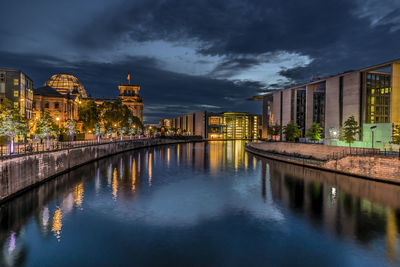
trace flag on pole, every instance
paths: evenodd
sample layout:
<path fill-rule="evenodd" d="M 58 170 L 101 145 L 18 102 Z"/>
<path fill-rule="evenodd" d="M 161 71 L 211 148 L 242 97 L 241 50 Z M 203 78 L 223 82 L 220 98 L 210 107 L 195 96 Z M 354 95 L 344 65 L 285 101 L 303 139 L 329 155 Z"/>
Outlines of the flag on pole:
<path fill-rule="evenodd" d="M 127 79 L 130 85 L 130 73 L 128 73 Z"/>

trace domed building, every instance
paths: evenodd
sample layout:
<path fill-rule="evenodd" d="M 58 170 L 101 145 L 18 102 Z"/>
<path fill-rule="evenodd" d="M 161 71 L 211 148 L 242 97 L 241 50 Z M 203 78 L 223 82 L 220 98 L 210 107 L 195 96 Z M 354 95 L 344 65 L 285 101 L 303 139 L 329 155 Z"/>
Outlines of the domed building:
<path fill-rule="evenodd" d="M 87 98 L 87 95 L 84 87 L 80 81 L 75 77 L 73 75 L 63 74 L 57 74 L 52 76 L 45 82 L 44 86 L 48 86 L 53 88 L 55 89 L 60 93 L 64 95 L 70 94 L 71 95 L 78 95 L 82 98 Z"/>

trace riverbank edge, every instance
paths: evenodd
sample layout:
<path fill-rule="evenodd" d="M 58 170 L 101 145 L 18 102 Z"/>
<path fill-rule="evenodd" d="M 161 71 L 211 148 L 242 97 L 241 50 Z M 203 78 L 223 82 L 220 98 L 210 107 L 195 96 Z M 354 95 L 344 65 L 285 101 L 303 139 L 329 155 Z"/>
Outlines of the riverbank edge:
<path fill-rule="evenodd" d="M 346 175 L 351 177 L 368 180 L 385 183 L 389 184 L 400 185 L 400 180 L 396 180 L 388 178 L 375 177 L 347 172 L 331 168 L 327 168 L 320 165 L 307 162 L 306 159 L 299 157 L 295 157 L 292 155 L 285 155 L 294 159 L 286 159 L 282 154 L 275 153 L 268 151 L 262 151 L 258 149 L 251 147 L 251 143 L 245 145 L 245 149 L 246 151 L 256 155 L 262 157 L 278 161 L 292 164 L 308 168 L 320 170 L 338 174 Z M 323 162 L 325 161 L 321 161 L 321 163 Z"/>
<path fill-rule="evenodd" d="M 143 146 L 121 150 L 116 152 L 112 152 L 106 155 L 94 158 L 76 165 L 69 167 L 66 169 L 49 176 L 39 181 L 29 185 L 7 196 L 0 199 L 0 206 L 5 203 L 19 196 L 28 191 L 60 176 L 85 165 L 108 157 L 127 152 L 145 148 L 162 146 L 169 145 L 188 143 L 204 142 L 207 140 L 201 139 L 178 140 L 170 139 L 163 139 L 164 143 L 150 143 Z M 153 140 L 159 140 L 158 138 Z"/>

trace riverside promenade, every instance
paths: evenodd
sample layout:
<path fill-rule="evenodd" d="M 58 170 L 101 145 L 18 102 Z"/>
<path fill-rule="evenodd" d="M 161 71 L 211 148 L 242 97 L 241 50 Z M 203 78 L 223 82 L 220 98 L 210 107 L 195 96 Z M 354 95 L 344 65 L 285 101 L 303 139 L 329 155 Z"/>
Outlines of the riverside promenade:
<path fill-rule="evenodd" d="M 254 142 L 246 145 L 246 150 L 259 156 L 304 166 L 363 178 L 400 185 L 400 159 L 398 153 L 390 154 L 387 153 L 383 154 L 377 149 L 365 149 L 344 147 L 315 144 L 309 144 L 282 142 Z"/>
<path fill-rule="evenodd" d="M 192 142 L 202 141 L 202 138 L 197 136 L 184 136 L 186 137 L 157 138 L 141 139 L 117 141 L 104 143 L 89 143 L 85 146 L 82 142 L 74 146 L 70 146 L 51 151 L 44 151 L 10 156 L 0 160 L 0 203 L 30 188 L 66 172 L 70 170 L 99 159 L 123 152 L 135 149 L 153 146 Z"/>

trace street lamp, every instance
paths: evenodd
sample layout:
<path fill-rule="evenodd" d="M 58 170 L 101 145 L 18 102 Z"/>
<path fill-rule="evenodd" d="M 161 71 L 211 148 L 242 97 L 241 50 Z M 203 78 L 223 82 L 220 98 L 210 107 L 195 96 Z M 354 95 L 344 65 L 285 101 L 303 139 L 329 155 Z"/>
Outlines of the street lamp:
<path fill-rule="evenodd" d="M 376 124 L 375 126 L 371 126 L 370 128 L 372 136 L 372 148 L 374 148 L 374 131 L 373 130 L 377 128 Z"/>

